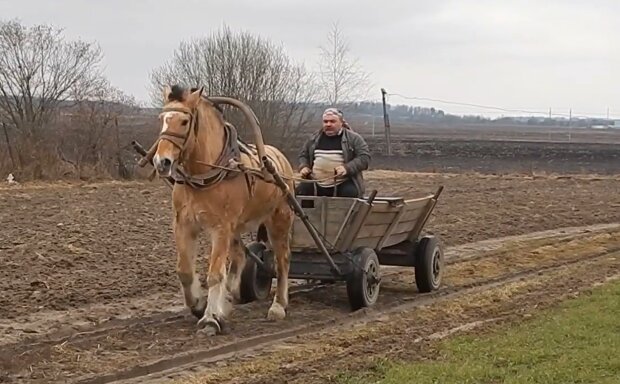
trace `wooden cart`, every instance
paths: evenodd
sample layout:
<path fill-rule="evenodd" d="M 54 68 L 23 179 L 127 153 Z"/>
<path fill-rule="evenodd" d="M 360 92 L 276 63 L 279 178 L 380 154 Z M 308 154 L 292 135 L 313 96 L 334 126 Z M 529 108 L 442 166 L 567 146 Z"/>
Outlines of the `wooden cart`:
<path fill-rule="evenodd" d="M 442 248 L 436 236 L 422 234 L 422 230 L 434 208 L 443 187 L 439 187 L 436 193 L 415 199 L 376 197 L 376 190 L 366 199 L 333 197 L 296 196 L 293 206 L 297 212 L 291 238 L 291 263 L 289 277 L 299 279 L 346 282 L 349 301 L 353 310 L 373 305 L 378 297 L 381 278 L 380 265 L 414 267 L 416 284 L 419 292 L 428 292 L 438 289 L 441 283 L 444 261 Z M 242 277 L 241 294 L 245 302 L 267 298 L 270 292 L 272 280 L 275 276 L 273 256 L 261 242 L 251 242 L 247 247 L 248 261 Z"/>

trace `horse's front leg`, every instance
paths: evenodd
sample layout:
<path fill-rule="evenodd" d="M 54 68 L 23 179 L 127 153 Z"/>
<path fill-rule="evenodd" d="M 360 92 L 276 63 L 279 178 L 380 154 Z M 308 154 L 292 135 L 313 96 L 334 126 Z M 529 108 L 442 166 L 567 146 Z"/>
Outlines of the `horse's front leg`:
<path fill-rule="evenodd" d="M 206 303 L 206 297 L 202 291 L 199 279 L 195 271 L 195 263 L 198 246 L 198 237 L 200 233 L 200 228 L 197 223 L 185 219 L 182 214 L 177 212 L 173 224 L 173 228 L 177 252 L 177 275 L 181 284 L 185 300 L 186 305 L 197 318 L 201 318 L 204 314 Z"/>
<path fill-rule="evenodd" d="M 212 234 L 212 243 L 207 280 L 208 289 L 207 306 L 203 317 L 198 323 L 199 327 L 203 328 L 203 333 L 210 335 L 220 334 L 223 329 L 225 321 L 232 310 L 232 302 L 230 294 L 227 288 L 227 263 L 233 238 L 233 231 L 224 230 L 220 230 Z"/>

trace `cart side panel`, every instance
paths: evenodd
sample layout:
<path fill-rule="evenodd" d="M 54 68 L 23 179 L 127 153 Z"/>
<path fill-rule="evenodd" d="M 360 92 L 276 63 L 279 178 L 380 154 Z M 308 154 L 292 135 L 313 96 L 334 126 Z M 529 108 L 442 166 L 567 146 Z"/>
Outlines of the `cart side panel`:
<path fill-rule="evenodd" d="M 412 231 L 424 218 L 428 208 L 428 204 L 432 197 L 428 196 L 423 198 L 415 199 L 406 201 L 404 205 L 400 207 L 394 207 L 390 223 L 385 223 L 387 217 L 385 217 L 385 206 L 377 210 L 375 205 L 367 218 L 365 224 L 360 230 L 357 237 L 353 243 L 352 248 L 363 246 L 372 248 L 377 250 L 397 244 L 407 239 Z"/>
<path fill-rule="evenodd" d="M 371 206 L 366 200 L 359 200 L 354 214 L 346 221 L 345 230 L 342 235 L 337 249 L 341 251 L 351 250 L 355 248 L 357 240 L 369 220 L 380 228 L 379 230 L 384 232 L 390 225 L 404 204 L 404 199 L 378 198 L 375 199 Z"/>
<path fill-rule="evenodd" d="M 344 224 L 351 215 L 354 209 L 357 199 L 349 198 L 341 198 L 302 196 L 298 196 L 297 199 L 300 203 L 311 224 L 316 228 L 319 233 L 323 235 L 329 243 L 334 244 L 338 241 L 338 238 L 343 229 Z M 291 251 L 299 251 L 317 249 L 316 244 L 302 220 L 295 215 L 291 236 Z"/>

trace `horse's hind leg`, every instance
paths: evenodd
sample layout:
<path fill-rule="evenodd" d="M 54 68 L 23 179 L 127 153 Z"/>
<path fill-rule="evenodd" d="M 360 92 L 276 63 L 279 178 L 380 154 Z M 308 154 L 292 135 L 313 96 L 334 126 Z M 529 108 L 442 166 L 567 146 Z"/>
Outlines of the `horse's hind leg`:
<path fill-rule="evenodd" d="M 199 318 L 203 316 L 206 305 L 206 296 L 202 294 L 202 291 L 199 279 L 195 272 L 195 262 L 198 246 L 198 236 L 200 233 L 200 227 L 195 223 L 185 220 L 181 217 L 180 213 L 176 213 L 173 228 L 177 252 L 177 275 L 181 284 L 186 304 L 194 315 Z"/>
<path fill-rule="evenodd" d="M 227 279 L 227 288 L 235 301 L 240 302 L 240 281 L 245 265 L 246 260 L 244 246 L 240 236 L 235 236 L 231 243 L 230 255 L 231 259 L 230 267 Z"/>
<path fill-rule="evenodd" d="M 293 215 L 287 203 L 282 203 L 265 223 L 268 233 L 269 238 L 274 254 L 276 262 L 277 283 L 275 296 L 267 316 L 269 320 L 278 320 L 283 319 L 286 315 L 286 309 L 288 305 L 288 283 L 289 265 L 290 243 L 289 245 L 290 232 L 293 221 Z"/>

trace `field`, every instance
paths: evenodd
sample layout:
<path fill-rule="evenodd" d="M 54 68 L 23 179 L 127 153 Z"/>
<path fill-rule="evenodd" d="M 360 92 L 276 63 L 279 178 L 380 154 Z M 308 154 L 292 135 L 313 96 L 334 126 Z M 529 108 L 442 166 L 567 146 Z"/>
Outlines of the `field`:
<path fill-rule="evenodd" d="M 597 139 L 589 143 L 551 143 L 503 141 L 452 141 L 430 137 L 435 133 L 427 133 L 425 143 L 437 150 L 389 160 L 377 155 L 376 168 L 366 174 L 368 188 L 377 188 L 382 196 L 414 197 L 433 192 L 440 185 L 446 187 L 426 229 L 440 236 L 446 248 L 447 265 L 443 289 L 432 294 L 417 293 L 411 269 L 386 268 L 378 304 L 373 309 L 350 313 L 344 288 L 340 285 L 313 286 L 293 285 L 288 316 L 282 323 L 266 322 L 267 301 L 238 306 L 232 318 L 230 334 L 212 338 L 195 335 L 195 319 L 184 309 L 175 271 L 175 257 L 172 239 L 169 189 L 160 182 L 37 183 L 0 187 L 0 293 L 0 382 L 15 383 L 77 382 L 82 383 L 136 382 L 259 383 L 344 381 L 360 372 L 376 373 L 384 360 L 421 361 L 438 358 L 437 341 L 459 332 L 480 333 L 497 324 L 518 323 L 549 307 L 620 275 L 620 158 L 616 148 Z M 419 147 L 422 134 L 410 142 Z M 207 241 L 202 241 L 203 255 L 208 249 Z"/>

